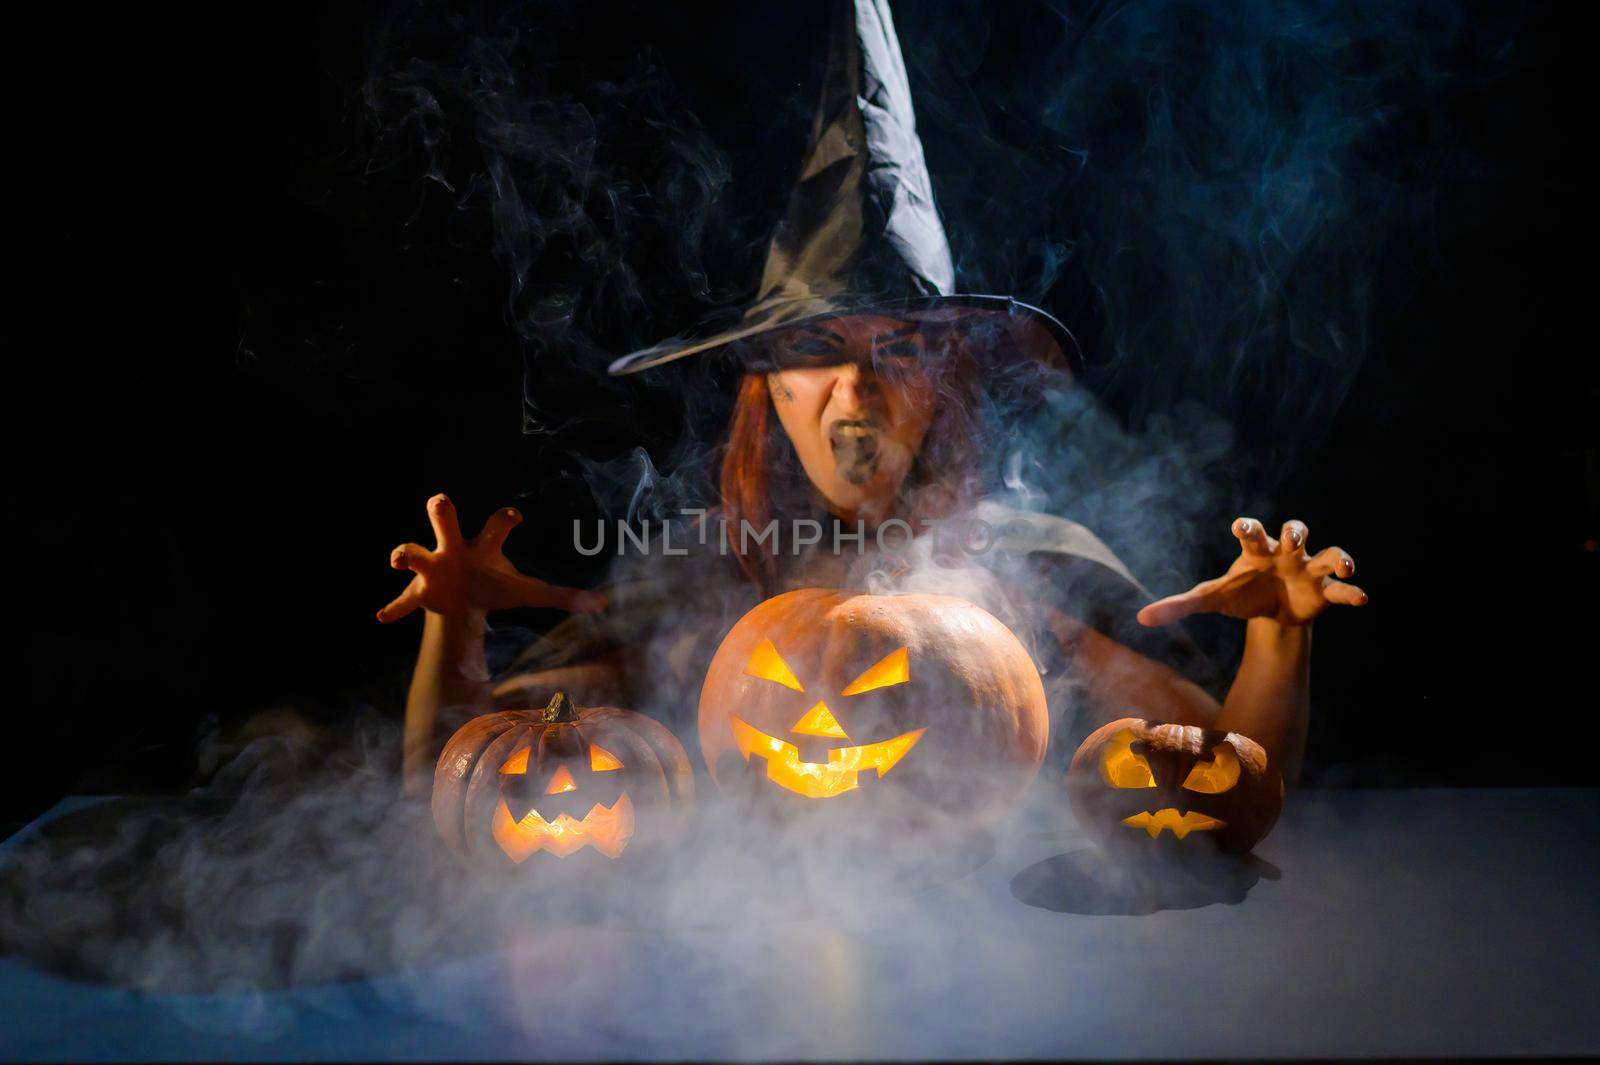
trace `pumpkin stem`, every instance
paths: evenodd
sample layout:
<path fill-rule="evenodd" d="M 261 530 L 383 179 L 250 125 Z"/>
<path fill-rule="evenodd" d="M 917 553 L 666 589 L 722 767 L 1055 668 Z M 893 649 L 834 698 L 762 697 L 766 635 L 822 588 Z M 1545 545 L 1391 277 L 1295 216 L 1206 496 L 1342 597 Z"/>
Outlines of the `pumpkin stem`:
<path fill-rule="evenodd" d="M 541 714 L 544 724 L 569 724 L 579 720 L 576 706 L 565 691 L 556 691 Z"/>

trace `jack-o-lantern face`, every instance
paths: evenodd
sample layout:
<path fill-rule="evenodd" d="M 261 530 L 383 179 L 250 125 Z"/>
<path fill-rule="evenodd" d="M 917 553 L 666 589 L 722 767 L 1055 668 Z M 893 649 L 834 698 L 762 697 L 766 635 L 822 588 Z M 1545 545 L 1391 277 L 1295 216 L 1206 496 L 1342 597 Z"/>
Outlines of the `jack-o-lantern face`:
<path fill-rule="evenodd" d="M 597 743 L 588 743 L 586 752 L 581 728 L 574 722 L 572 729 L 557 733 L 555 743 L 548 742 L 550 730 L 540 737 L 540 755 L 546 756 L 544 765 L 531 765 L 535 756 L 533 743 L 519 749 L 499 767 L 500 797 L 491 830 L 496 841 L 511 861 L 519 863 L 541 849 L 561 859 L 588 845 L 609 858 L 619 857 L 634 833 L 635 821 L 631 797 L 618 781 L 624 763 Z M 563 742 L 574 749 L 566 757 L 552 749 Z M 574 766 L 585 780 L 581 787 L 573 772 Z"/>
<path fill-rule="evenodd" d="M 1196 833 L 1230 852 L 1246 851 L 1267 834 L 1282 806 L 1282 778 L 1268 767 L 1264 749 L 1247 737 L 1189 726 L 1155 724 L 1132 718 L 1112 722 L 1089 736 L 1075 753 L 1068 776 L 1069 794 L 1083 828 L 1117 846 L 1138 839 L 1154 841 L 1166 836 L 1181 842 Z"/>
<path fill-rule="evenodd" d="M 664 726 L 629 711 L 599 707 L 579 711 L 564 693 L 558 693 L 544 710 L 503 712 L 474 719 L 450 739 L 436 771 L 433 804 L 435 822 L 447 843 L 461 854 L 491 864 L 523 864 L 538 853 L 560 860 L 588 850 L 607 859 L 619 859 L 639 832 L 663 840 L 681 826 L 683 805 L 693 799 L 692 770 L 680 745 Z"/>
<path fill-rule="evenodd" d="M 1008 805 L 1037 773 L 1049 732 L 1043 687 L 1035 665 L 1015 636 L 991 615 L 965 600 L 929 595 L 872 596 L 822 589 L 801 589 L 769 599 L 745 615 L 726 636 L 710 667 L 700 700 L 700 740 L 708 769 L 720 785 L 756 772 L 775 796 L 874 802 L 860 796 L 886 787 L 924 806 L 964 818 L 986 819 Z"/>
<path fill-rule="evenodd" d="M 768 778 L 783 788 L 811 798 L 829 798 L 857 788 L 860 771 L 875 770 L 879 778 L 887 774 L 916 744 L 927 728 L 919 728 L 880 742 L 828 748 L 825 762 L 801 760 L 798 745 L 764 733 L 735 714 L 728 715 L 737 748 L 747 761 L 756 756 L 766 760 Z M 842 699 L 910 681 L 908 649 L 902 646 L 868 669 L 838 694 Z M 763 639 L 751 654 L 744 673 L 802 693 L 806 691 L 770 640 Z M 841 740 L 851 739 L 825 702 L 819 700 L 790 727 L 791 735 Z"/>

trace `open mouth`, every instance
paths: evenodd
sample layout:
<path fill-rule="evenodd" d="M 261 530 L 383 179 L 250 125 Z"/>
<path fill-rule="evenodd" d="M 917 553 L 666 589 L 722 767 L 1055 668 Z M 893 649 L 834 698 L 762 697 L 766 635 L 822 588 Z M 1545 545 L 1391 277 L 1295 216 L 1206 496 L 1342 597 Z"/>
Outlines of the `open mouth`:
<path fill-rule="evenodd" d="M 531 810 L 519 821 L 513 819 L 503 798 L 498 804 L 492 827 L 493 837 L 507 856 L 519 865 L 534 853 L 542 850 L 562 859 L 584 847 L 591 847 L 612 859 L 622 853 L 634 831 L 634 811 L 629 796 L 624 792 L 610 807 L 596 802 L 581 820 L 564 813 L 548 822 L 535 810 Z"/>
<path fill-rule="evenodd" d="M 1124 819 L 1122 823 L 1127 826 L 1145 830 L 1151 839 L 1157 838 L 1163 829 L 1169 829 L 1180 841 L 1191 832 L 1209 831 L 1225 827 L 1224 822 L 1193 811 L 1180 814 L 1176 809 L 1168 807 L 1159 810 L 1154 813 L 1142 812 Z"/>
<path fill-rule="evenodd" d="M 870 480 L 877 471 L 880 459 L 878 426 L 872 419 L 842 419 L 832 423 L 828 430 L 828 439 L 840 475 L 851 484 L 860 485 Z"/>
<path fill-rule="evenodd" d="M 878 743 L 830 749 L 827 763 L 801 761 L 797 746 L 768 735 L 750 726 L 739 718 L 729 715 L 736 746 L 747 762 L 754 755 L 765 758 L 768 778 L 788 790 L 811 798 L 832 797 L 857 788 L 859 771 L 875 769 L 880 779 L 910 751 L 927 729 L 918 729 Z"/>

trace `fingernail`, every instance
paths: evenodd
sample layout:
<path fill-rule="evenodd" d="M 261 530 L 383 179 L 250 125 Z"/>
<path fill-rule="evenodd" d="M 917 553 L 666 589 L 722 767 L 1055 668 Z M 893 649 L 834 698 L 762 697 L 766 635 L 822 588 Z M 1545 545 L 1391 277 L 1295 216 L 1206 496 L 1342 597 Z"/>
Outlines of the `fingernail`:
<path fill-rule="evenodd" d="M 520 521 L 521 517 L 520 513 L 514 508 L 508 508 L 505 513 L 510 519 Z"/>
<path fill-rule="evenodd" d="M 1251 522 L 1247 520 L 1240 520 L 1239 527 L 1241 534 L 1248 535 L 1251 530 Z"/>

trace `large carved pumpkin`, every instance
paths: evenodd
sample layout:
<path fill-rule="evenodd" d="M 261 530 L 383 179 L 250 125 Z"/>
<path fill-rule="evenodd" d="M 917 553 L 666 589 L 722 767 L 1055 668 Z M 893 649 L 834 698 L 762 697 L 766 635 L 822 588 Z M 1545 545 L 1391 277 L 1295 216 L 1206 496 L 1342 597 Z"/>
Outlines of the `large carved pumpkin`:
<path fill-rule="evenodd" d="M 462 727 L 447 744 L 436 767 L 432 806 L 435 823 L 445 842 L 457 853 L 481 864 L 504 867 L 537 860 L 548 863 L 585 851 L 615 860 L 631 847 L 670 842 L 680 829 L 694 793 L 692 768 L 682 747 L 666 727 L 633 711 L 601 707 L 579 710 L 565 693 L 557 693 L 544 710 L 500 712 L 477 717 Z"/>
<path fill-rule="evenodd" d="M 1282 807 L 1282 780 L 1258 743 L 1237 733 L 1127 718 L 1106 724 L 1086 738 L 1075 753 L 1068 774 L 1068 793 L 1081 828 L 1114 847 L 1141 849 L 1215 846 L 1232 853 L 1246 852 L 1269 832 Z"/>
<path fill-rule="evenodd" d="M 875 596 L 827 589 L 804 589 L 781 594 L 758 605 L 736 623 L 712 658 L 699 703 L 699 736 L 708 771 L 723 789 L 734 780 L 779 804 L 877 804 L 877 791 L 964 820 L 987 821 L 1014 801 L 1038 773 L 1048 741 L 1048 717 L 1043 686 L 1034 661 L 1007 627 L 982 609 L 961 599 L 932 595 Z"/>

